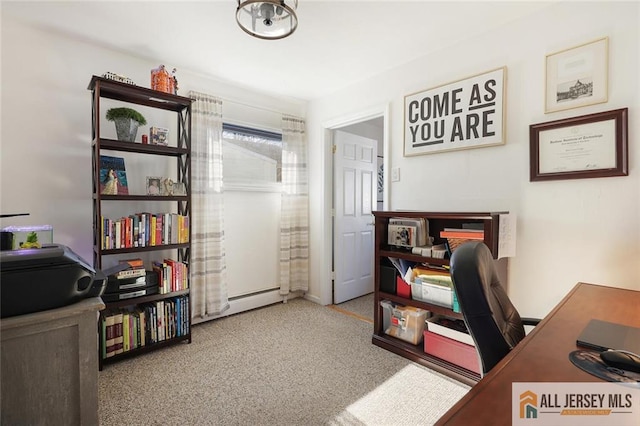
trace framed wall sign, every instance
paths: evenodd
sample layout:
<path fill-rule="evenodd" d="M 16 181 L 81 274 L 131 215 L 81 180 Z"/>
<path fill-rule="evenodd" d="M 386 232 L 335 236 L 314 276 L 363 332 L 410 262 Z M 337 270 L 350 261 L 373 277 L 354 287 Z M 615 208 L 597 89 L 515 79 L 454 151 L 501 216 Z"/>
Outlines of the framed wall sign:
<path fill-rule="evenodd" d="M 628 176 L 628 108 L 614 110 L 555 121 L 530 125 L 530 181 L 534 181 L 621 176 Z"/>
<path fill-rule="evenodd" d="M 428 154 L 446 151 L 505 144 L 505 114 L 506 66 L 484 73 L 405 96 L 404 103 L 404 156 Z"/>
<path fill-rule="evenodd" d="M 607 102 L 608 98 L 608 36 L 582 45 L 551 54 L 546 56 L 546 80 L 545 113 L 547 113 L 601 103 Z"/>

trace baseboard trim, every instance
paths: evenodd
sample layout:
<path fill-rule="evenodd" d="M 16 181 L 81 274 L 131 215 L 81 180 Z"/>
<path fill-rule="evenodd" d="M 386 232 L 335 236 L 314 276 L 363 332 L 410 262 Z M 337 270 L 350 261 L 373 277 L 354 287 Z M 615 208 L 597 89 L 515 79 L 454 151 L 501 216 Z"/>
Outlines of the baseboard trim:
<path fill-rule="evenodd" d="M 285 301 L 285 297 L 280 294 L 278 289 L 274 289 L 274 290 L 236 298 L 229 300 L 229 309 L 219 315 L 214 315 L 203 317 L 197 317 L 192 319 L 192 324 L 196 325 L 205 322 L 225 317 L 258 308 Z M 287 301 L 301 296 L 303 295 L 293 292 L 286 297 Z"/>
<path fill-rule="evenodd" d="M 308 300 L 317 304 L 324 305 L 321 301 L 319 297 L 317 296 L 312 295 L 308 294 L 304 294 L 304 299 Z"/>

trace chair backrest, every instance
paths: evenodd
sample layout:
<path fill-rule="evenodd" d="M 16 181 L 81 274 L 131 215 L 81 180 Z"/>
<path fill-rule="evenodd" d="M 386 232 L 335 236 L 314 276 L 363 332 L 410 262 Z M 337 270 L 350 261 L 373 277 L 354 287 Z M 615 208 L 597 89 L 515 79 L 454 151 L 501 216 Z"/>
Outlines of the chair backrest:
<path fill-rule="evenodd" d="M 450 271 L 456 293 L 468 330 L 474 341 L 481 361 L 483 375 L 490 371 L 525 335 L 524 327 L 520 316 L 508 297 L 498 277 L 492 255 L 488 247 L 482 242 L 475 241 L 464 243 L 454 251 L 450 261 Z"/>

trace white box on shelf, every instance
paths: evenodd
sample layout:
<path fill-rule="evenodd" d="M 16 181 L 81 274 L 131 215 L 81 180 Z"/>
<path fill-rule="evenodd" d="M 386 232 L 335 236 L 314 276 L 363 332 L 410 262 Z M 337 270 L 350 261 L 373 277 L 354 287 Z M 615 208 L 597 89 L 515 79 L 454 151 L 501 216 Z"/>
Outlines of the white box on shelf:
<path fill-rule="evenodd" d="M 429 331 L 443 336 L 469 345 L 475 346 L 473 339 L 469 334 L 446 326 L 446 318 L 441 315 L 435 315 L 426 320 L 426 326 Z M 444 321 L 443 325 L 438 322 L 443 322 Z"/>

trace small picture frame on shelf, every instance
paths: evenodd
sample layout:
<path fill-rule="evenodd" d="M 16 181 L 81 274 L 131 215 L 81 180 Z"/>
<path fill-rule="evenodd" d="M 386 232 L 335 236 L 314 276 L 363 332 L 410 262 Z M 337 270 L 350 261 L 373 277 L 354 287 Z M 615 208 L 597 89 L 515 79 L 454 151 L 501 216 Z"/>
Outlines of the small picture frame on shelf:
<path fill-rule="evenodd" d="M 161 177 L 156 177 L 148 176 L 146 182 L 147 195 L 155 195 L 153 196 L 161 195 L 161 183 L 163 178 Z"/>
<path fill-rule="evenodd" d="M 164 145 L 164 146 L 168 145 L 168 136 L 169 130 L 165 128 L 158 127 L 152 126 L 150 128 L 149 143 L 157 145 Z"/>
<path fill-rule="evenodd" d="M 175 184 L 171 178 L 163 178 L 161 182 L 160 190 L 160 194 L 164 196 L 170 196 L 175 195 L 174 192 L 174 186 Z"/>
<path fill-rule="evenodd" d="M 181 182 L 174 182 L 173 185 L 173 195 L 178 196 L 187 196 L 185 184 Z"/>

